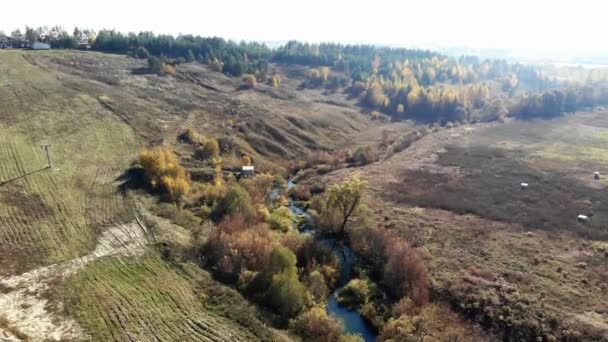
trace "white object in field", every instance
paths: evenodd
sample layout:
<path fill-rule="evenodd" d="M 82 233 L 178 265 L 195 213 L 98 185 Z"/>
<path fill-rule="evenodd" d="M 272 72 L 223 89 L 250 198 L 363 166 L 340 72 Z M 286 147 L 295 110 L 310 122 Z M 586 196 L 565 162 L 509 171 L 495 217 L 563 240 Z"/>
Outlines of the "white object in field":
<path fill-rule="evenodd" d="M 521 188 L 524 189 L 528 188 L 528 183 L 521 183 Z"/>
<path fill-rule="evenodd" d="M 583 214 L 577 216 L 578 221 L 583 222 L 587 222 L 589 221 L 589 217 L 585 215 L 581 215 Z"/>
<path fill-rule="evenodd" d="M 251 166 L 243 166 L 242 169 L 242 174 L 245 175 L 250 176 L 248 175 L 253 175 L 255 171 L 254 166 L 250 165 Z"/>
<path fill-rule="evenodd" d="M 596 172 L 598 171 L 594 172 L 594 179 L 600 179 L 600 172 Z"/>

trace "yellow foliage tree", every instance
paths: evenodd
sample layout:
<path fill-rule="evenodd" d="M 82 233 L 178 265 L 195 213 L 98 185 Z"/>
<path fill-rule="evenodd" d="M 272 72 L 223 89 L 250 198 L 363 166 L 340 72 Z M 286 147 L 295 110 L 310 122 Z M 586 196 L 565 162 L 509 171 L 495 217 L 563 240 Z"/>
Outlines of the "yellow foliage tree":
<path fill-rule="evenodd" d="M 179 203 L 182 197 L 190 191 L 191 182 L 189 176 L 185 170 L 178 162 L 173 153 L 167 148 L 159 148 L 152 150 L 145 150 L 140 153 L 139 161 L 144 170 L 147 181 L 152 188 L 159 188 L 163 193 L 167 194 L 171 201 Z"/>
<path fill-rule="evenodd" d="M 321 67 L 320 70 L 320 76 L 323 81 L 327 81 L 328 80 L 329 72 L 329 68 L 327 67 Z"/>
<path fill-rule="evenodd" d="M 253 75 L 249 74 L 245 74 L 242 79 L 243 85 L 247 87 L 252 88 L 256 86 L 257 82 L 256 77 Z"/>
<path fill-rule="evenodd" d="M 252 160 L 251 159 L 248 155 L 244 155 L 242 158 L 242 162 L 243 166 L 250 166 L 252 164 Z"/>
<path fill-rule="evenodd" d="M 367 188 L 367 182 L 360 179 L 358 174 L 354 174 L 350 180 L 346 180 L 341 183 L 335 184 L 329 188 L 327 202 L 327 208 L 335 212 L 339 218 L 339 225 L 337 233 L 344 233 L 347 224 L 357 212 L 361 204 L 365 192 Z"/>
<path fill-rule="evenodd" d="M 272 87 L 278 87 L 281 83 L 281 79 L 280 75 L 274 75 L 271 80 L 271 83 Z"/>

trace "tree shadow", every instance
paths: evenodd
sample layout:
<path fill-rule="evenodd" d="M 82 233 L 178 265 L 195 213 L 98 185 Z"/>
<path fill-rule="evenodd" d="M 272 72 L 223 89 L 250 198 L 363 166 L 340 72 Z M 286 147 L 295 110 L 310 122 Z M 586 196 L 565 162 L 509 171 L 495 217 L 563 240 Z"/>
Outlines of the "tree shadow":
<path fill-rule="evenodd" d="M 140 68 L 135 68 L 131 70 L 131 74 L 134 75 L 143 75 L 154 74 L 154 72 L 151 72 L 149 68 L 147 67 L 138 67 Z"/>
<path fill-rule="evenodd" d="M 116 178 L 116 181 L 120 182 L 118 188 L 120 192 L 124 195 L 128 190 L 132 190 L 144 188 L 146 184 L 145 181 L 145 177 L 143 168 L 137 167 L 131 167 L 122 174 Z"/>
<path fill-rule="evenodd" d="M 8 180 L 0 181 L 0 186 L 3 186 L 9 183 L 19 180 L 36 173 L 46 170 L 51 168 L 47 166 L 47 167 L 42 168 L 22 175 L 20 176 L 9 179 Z"/>

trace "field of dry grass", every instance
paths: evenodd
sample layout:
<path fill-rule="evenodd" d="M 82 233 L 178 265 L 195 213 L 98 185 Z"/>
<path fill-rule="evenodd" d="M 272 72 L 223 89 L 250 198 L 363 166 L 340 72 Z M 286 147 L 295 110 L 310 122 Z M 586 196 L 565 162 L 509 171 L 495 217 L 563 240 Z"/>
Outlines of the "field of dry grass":
<path fill-rule="evenodd" d="M 607 263 L 608 254 L 606 208 L 608 183 L 604 177 L 597 181 L 593 177 L 593 171 L 607 172 L 602 155 L 607 153 L 605 138 L 607 133 L 606 112 L 601 110 L 582 113 L 553 120 L 528 122 L 519 121 L 502 124 L 465 125 L 428 134 L 402 152 L 367 166 L 336 171 L 325 178 L 326 182 L 333 182 L 352 172 L 358 172 L 369 181 L 372 193 L 366 201 L 375 213 L 374 222 L 403 236 L 414 243 L 424 254 L 432 276 L 435 296 L 449 303 L 465 316 L 495 331 L 499 338 L 521 340 L 556 337 L 562 339 L 604 340 L 608 338 Z M 584 224 L 577 221 L 576 216 L 580 213 L 591 215 L 591 222 Z M 530 184 L 526 191 L 519 188 L 522 181 Z"/>

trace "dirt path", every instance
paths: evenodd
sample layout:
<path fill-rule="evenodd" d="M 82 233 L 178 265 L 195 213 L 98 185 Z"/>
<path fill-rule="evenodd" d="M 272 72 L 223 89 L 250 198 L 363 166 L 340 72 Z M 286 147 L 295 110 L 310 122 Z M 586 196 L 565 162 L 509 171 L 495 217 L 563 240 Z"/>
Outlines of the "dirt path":
<path fill-rule="evenodd" d="M 130 256 L 139 255 L 143 253 L 148 242 L 148 234 L 144 227 L 136 222 L 112 227 L 105 231 L 100 238 L 97 246 L 94 251 L 85 256 L 61 263 L 39 268 L 23 274 L 10 277 L 0 277 L 0 341 L 18 341 L 19 333 L 27 335 L 30 340 L 38 341 L 43 340 L 72 340 L 84 338 L 84 332 L 73 319 L 57 315 L 48 309 L 48 299 L 44 297 L 44 293 L 51 288 L 49 284 L 62 280 L 75 273 L 89 263 L 100 258 L 110 256 Z"/>

